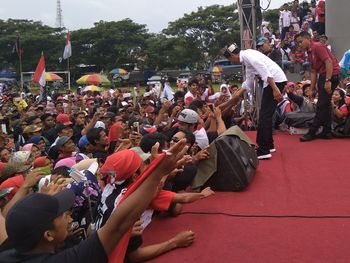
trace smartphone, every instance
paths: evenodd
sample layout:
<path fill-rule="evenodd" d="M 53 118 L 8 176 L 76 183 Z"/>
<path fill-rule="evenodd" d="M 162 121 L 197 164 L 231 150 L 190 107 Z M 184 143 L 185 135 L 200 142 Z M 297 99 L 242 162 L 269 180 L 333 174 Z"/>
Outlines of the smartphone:
<path fill-rule="evenodd" d="M 80 228 L 78 229 L 80 233 L 79 233 L 78 237 L 79 237 L 83 240 L 85 240 L 87 237 L 86 230 L 84 228 Z"/>
<path fill-rule="evenodd" d="M 137 121 L 136 120 L 133 124 L 133 128 L 135 128 L 133 130 L 138 133 L 140 133 L 140 123 Z"/>
<path fill-rule="evenodd" d="M 214 108 L 213 104 L 209 104 L 209 108 L 210 108 L 212 112 L 214 112 Z"/>
<path fill-rule="evenodd" d="M 78 227 L 79 225 L 80 224 L 76 221 L 75 221 L 71 223 L 71 228 L 74 229 Z"/>
<path fill-rule="evenodd" d="M 11 188 L 1 189 L 0 190 L 0 199 L 5 198 L 10 192 L 11 194 L 11 191 L 15 188 L 13 187 L 9 187 Z"/>

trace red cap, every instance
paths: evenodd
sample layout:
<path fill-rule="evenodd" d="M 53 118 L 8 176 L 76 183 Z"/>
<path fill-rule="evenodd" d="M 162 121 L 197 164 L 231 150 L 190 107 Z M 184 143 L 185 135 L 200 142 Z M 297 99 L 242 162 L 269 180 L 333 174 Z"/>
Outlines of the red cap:
<path fill-rule="evenodd" d="M 91 99 L 88 99 L 86 102 L 86 104 L 95 103 L 95 101 Z"/>
<path fill-rule="evenodd" d="M 46 160 L 49 158 L 45 156 L 41 156 L 43 157 L 39 157 L 34 160 L 33 165 L 34 168 L 43 167 L 46 165 Z"/>
<path fill-rule="evenodd" d="M 190 96 L 185 99 L 185 104 L 191 104 L 194 100 L 194 98 Z"/>
<path fill-rule="evenodd" d="M 62 113 L 63 114 L 58 114 L 56 118 L 56 122 L 58 123 L 61 123 L 65 125 L 71 125 L 72 123 L 68 114 Z"/>
<path fill-rule="evenodd" d="M 154 107 L 150 106 L 147 106 L 146 111 L 145 109 L 146 113 L 151 113 L 155 112 L 155 111 Z"/>

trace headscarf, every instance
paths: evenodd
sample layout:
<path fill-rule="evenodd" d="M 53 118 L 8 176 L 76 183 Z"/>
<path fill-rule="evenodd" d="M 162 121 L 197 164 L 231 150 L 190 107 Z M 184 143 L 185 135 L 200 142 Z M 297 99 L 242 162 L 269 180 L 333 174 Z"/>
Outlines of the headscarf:
<path fill-rule="evenodd" d="M 31 152 L 34 144 L 32 143 L 27 143 L 29 144 L 25 144 L 21 149 L 23 151 L 27 151 Z"/>
<path fill-rule="evenodd" d="M 115 177 L 114 181 L 121 181 L 125 180 L 129 178 L 138 170 L 142 163 L 142 160 L 138 153 L 134 151 L 126 149 L 112 154 L 112 155 L 108 156 L 105 162 L 99 171 L 103 174 L 113 173 Z"/>
<path fill-rule="evenodd" d="M 55 165 L 54 169 L 56 169 L 56 168 L 64 166 L 70 168 L 77 163 L 75 155 L 74 157 L 70 157 L 59 160 Z"/>
<path fill-rule="evenodd" d="M 114 141 L 118 141 L 121 128 L 122 124 L 122 122 L 115 122 L 111 127 L 108 134 L 108 142 L 109 144 Z"/>

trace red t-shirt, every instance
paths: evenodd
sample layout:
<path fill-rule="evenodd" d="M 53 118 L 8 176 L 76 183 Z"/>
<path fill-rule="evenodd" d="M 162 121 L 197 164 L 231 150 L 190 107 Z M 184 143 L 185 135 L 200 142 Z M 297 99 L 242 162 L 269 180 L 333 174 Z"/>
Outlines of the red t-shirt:
<path fill-rule="evenodd" d="M 158 211 L 167 211 L 170 207 L 170 205 L 175 195 L 175 193 L 170 191 L 162 190 L 161 189 L 158 194 L 152 201 L 150 205 L 151 208 Z"/>
<path fill-rule="evenodd" d="M 311 47 L 308 53 L 310 61 L 311 67 L 314 70 L 321 75 L 325 75 L 326 73 L 325 61 L 329 58 L 332 62 L 333 66 L 333 71 L 332 75 L 336 75 L 340 73 L 341 71 L 338 60 L 336 58 L 325 45 L 319 42 L 311 42 Z"/>

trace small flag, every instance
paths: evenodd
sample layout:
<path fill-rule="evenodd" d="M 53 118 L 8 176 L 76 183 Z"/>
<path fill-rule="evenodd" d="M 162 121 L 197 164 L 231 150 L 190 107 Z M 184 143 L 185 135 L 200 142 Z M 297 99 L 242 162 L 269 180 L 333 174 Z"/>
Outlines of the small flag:
<path fill-rule="evenodd" d="M 71 43 L 70 36 L 70 32 L 68 32 L 66 38 L 66 42 L 63 54 L 63 59 L 69 59 L 67 58 L 71 57 L 72 53 Z"/>
<path fill-rule="evenodd" d="M 39 61 L 35 71 L 33 79 L 34 79 L 34 82 L 38 83 L 42 87 L 44 87 L 46 85 L 45 74 L 45 63 L 44 54 L 42 53 Z"/>
<path fill-rule="evenodd" d="M 13 53 L 16 52 L 19 58 L 21 58 L 23 53 L 23 50 L 20 45 L 20 39 L 18 35 L 14 45 L 12 53 L 13 51 Z"/>

